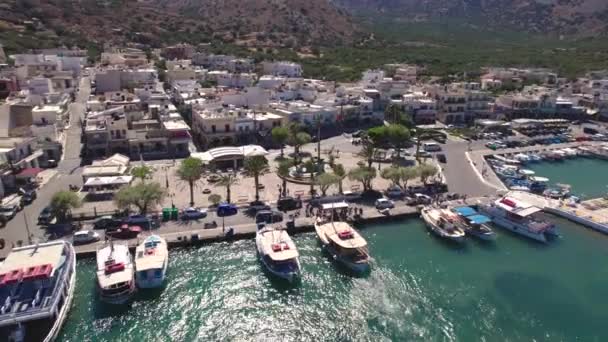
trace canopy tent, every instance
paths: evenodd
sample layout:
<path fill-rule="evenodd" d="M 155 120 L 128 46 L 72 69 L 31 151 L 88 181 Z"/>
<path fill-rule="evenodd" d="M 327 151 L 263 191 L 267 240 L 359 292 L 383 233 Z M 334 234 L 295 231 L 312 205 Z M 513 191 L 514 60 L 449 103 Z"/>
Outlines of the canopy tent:
<path fill-rule="evenodd" d="M 15 176 L 18 178 L 27 178 L 36 177 L 39 173 L 43 171 L 43 169 L 39 168 L 26 168 L 22 170 Z"/>
<path fill-rule="evenodd" d="M 93 177 L 88 179 L 84 184 L 85 187 L 99 186 L 116 185 L 123 185 L 130 184 L 134 176 L 113 176 L 111 177 Z"/>
<path fill-rule="evenodd" d="M 491 222 L 491 219 L 488 217 L 487 216 L 478 214 L 478 215 L 467 216 L 467 219 L 471 221 L 472 223 L 477 224 L 483 224 Z"/>
<path fill-rule="evenodd" d="M 459 214 L 466 217 L 478 214 L 476 210 L 470 207 L 466 206 L 462 207 L 458 207 L 453 209 Z"/>
<path fill-rule="evenodd" d="M 219 160 L 223 160 L 242 159 L 246 157 L 259 156 L 264 156 L 269 153 L 262 147 L 258 145 L 245 145 L 247 146 L 235 147 L 220 147 L 209 150 L 205 152 L 193 153 L 190 156 L 199 159 L 206 163 L 207 163 Z"/>

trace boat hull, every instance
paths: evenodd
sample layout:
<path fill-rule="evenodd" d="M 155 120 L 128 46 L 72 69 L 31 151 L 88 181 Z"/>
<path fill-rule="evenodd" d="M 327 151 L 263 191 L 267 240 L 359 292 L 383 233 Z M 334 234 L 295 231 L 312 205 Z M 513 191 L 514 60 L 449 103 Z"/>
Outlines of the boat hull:
<path fill-rule="evenodd" d="M 547 243 L 548 242 L 546 234 L 543 232 L 536 233 L 529 230 L 525 227 L 521 225 L 506 219 L 496 214 L 490 210 L 480 207 L 480 211 L 485 214 L 489 216 L 495 224 L 504 229 L 508 230 L 512 232 L 529 238 L 543 243 Z"/>
<path fill-rule="evenodd" d="M 295 258 L 295 270 L 291 271 L 280 271 L 276 269 L 266 260 L 266 256 L 262 248 L 262 241 L 263 237 L 258 234 L 256 237 L 256 248 L 258 256 L 261 262 L 265 269 L 270 275 L 279 279 L 284 280 L 290 283 L 296 282 L 300 278 L 300 274 L 301 266 L 299 260 L 299 258 Z"/>
<path fill-rule="evenodd" d="M 100 300 L 105 303 L 115 305 L 123 305 L 128 303 L 133 297 L 136 291 L 135 284 L 135 282 L 132 282 L 128 291 L 125 293 L 121 295 L 117 296 L 106 296 L 102 294 L 100 296 Z"/>
<path fill-rule="evenodd" d="M 465 240 L 465 235 L 453 235 L 446 232 L 438 226 L 426 215 L 424 211 L 421 214 L 422 217 L 428 230 L 435 235 L 443 239 L 459 243 L 463 243 Z"/>
<path fill-rule="evenodd" d="M 166 277 L 167 265 L 168 263 L 166 259 L 161 272 L 161 277 L 157 278 L 152 277 L 142 278 L 139 274 L 139 272 L 136 272 L 136 283 L 138 288 L 143 289 L 159 288 L 163 286 Z"/>
<path fill-rule="evenodd" d="M 71 253 L 71 274 L 69 282 L 69 287 L 68 294 L 66 298 L 66 303 L 61 309 L 53 326 L 44 340 L 44 342 L 49 342 L 55 340 L 64 323 L 70 309 L 73 300 L 73 296 L 76 284 L 76 254 L 74 249 L 72 245 L 70 245 Z"/>
<path fill-rule="evenodd" d="M 470 229 L 465 231 L 465 233 L 481 240 L 488 241 L 493 241 L 497 239 L 496 233 L 492 232 L 486 233 L 478 231 L 473 229 Z"/>

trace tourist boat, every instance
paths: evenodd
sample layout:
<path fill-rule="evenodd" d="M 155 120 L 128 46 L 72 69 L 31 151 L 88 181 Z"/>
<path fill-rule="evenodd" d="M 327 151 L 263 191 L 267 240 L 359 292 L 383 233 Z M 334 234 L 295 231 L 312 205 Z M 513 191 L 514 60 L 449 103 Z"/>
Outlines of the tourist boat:
<path fill-rule="evenodd" d="M 266 269 L 273 275 L 279 278 L 284 279 L 290 282 L 296 281 L 300 275 L 300 269 L 299 254 L 293 241 L 286 230 L 272 227 L 268 225 L 263 225 L 256 231 L 256 244 L 259 257 Z"/>
<path fill-rule="evenodd" d="M 168 265 L 168 250 L 166 240 L 157 235 L 150 235 L 136 248 L 135 257 L 136 283 L 139 288 L 157 288 L 163 285 Z"/>
<path fill-rule="evenodd" d="M 496 239 L 496 233 L 487 225 L 492 221 L 489 217 L 479 214 L 476 210 L 472 208 L 467 206 L 461 207 L 455 207 L 451 209 L 454 213 L 456 213 L 459 217 L 465 224 L 464 230 L 466 234 L 471 235 L 483 240 L 491 241 Z"/>
<path fill-rule="evenodd" d="M 57 336 L 69 312 L 74 293 L 76 278 L 76 263 L 74 247 L 69 243 L 60 240 L 51 242 L 14 248 L 0 265 L 0 341 L 53 341 Z"/>
<path fill-rule="evenodd" d="M 503 228 L 538 241 L 546 243 L 550 237 L 558 235 L 557 228 L 551 223 L 539 217 L 538 214 L 542 209 L 510 197 L 504 197 L 495 201 L 488 205 L 480 205 L 479 210 L 484 214 L 491 218 L 494 223 Z"/>
<path fill-rule="evenodd" d="M 134 267 L 131 255 L 127 244 L 116 244 L 111 239 L 109 243 L 97 250 L 96 260 L 97 264 L 97 287 L 102 301 L 111 304 L 123 304 L 129 301 L 132 297 L 136 290 L 134 278 Z"/>
<path fill-rule="evenodd" d="M 457 242 L 463 242 L 465 235 L 464 231 L 456 223 L 453 216 L 447 215 L 443 209 L 428 206 L 421 209 L 421 216 L 425 222 L 430 231 L 436 235 L 442 238 Z"/>
<path fill-rule="evenodd" d="M 350 225 L 346 222 L 340 221 L 328 221 L 318 217 L 315 223 L 315 229 L 317 236 L 323 247 L 332 257 L 335 260 L 350 270 L 358 273 L 368 271 L 370 267 L 369 263 L 370 259 L 367 243 L 365 239 Z"/>

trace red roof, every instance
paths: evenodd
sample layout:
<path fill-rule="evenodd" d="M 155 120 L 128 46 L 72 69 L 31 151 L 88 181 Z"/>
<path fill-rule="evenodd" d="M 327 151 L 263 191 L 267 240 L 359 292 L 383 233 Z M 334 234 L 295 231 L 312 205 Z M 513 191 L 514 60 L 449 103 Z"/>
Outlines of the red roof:
<path fill-rule="evenodd" d="M 26 168 L 22 170 L 16 175 L 19 177 L 34 177 L 44 169 L 41 168 Z"/>

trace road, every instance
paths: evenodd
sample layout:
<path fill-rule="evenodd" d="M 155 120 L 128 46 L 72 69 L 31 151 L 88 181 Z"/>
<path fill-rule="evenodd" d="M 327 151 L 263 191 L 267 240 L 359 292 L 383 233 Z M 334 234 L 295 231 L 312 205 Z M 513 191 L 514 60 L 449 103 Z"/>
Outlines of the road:
<path fill-rule="evenodd" d="M 10 249 L 13 243 L 16 244 L 19 240 L 24 243 L 28 243 L 28 235 L 27 230 L 29 229 L 31 236 L 33 242 L 46 240 L 45 235 L 45 231 L 37 225 L 37 218 L 41 210 L 50 203 L 52 196 L 58 191 L 67 190 L 69 184 L 80 184 L 82 181 L 80 175 L 80 167 L 81 129 L 79 124 L 80 118 L 83 118 L 86 106 L 86 102 L 90 93 L 90 82 L 88 78 L 82 78 L 78 94 L 75 102 L 71 103 L 68 108 L 70 116 L 70 124 L 66 132 L 64 151 L 64 158 L 60 162 L 57 169 L 57 174 L 50 180 L 42 188 L 38 190 L 37 199 L 31 204 L 27 206 L 12 219 L 7 223 L 6 227 L 0 229 L 0 237 L 6 241 L 6 245 L 4 249 L 0 250 L 0 258 L 4 257 Z"/>

